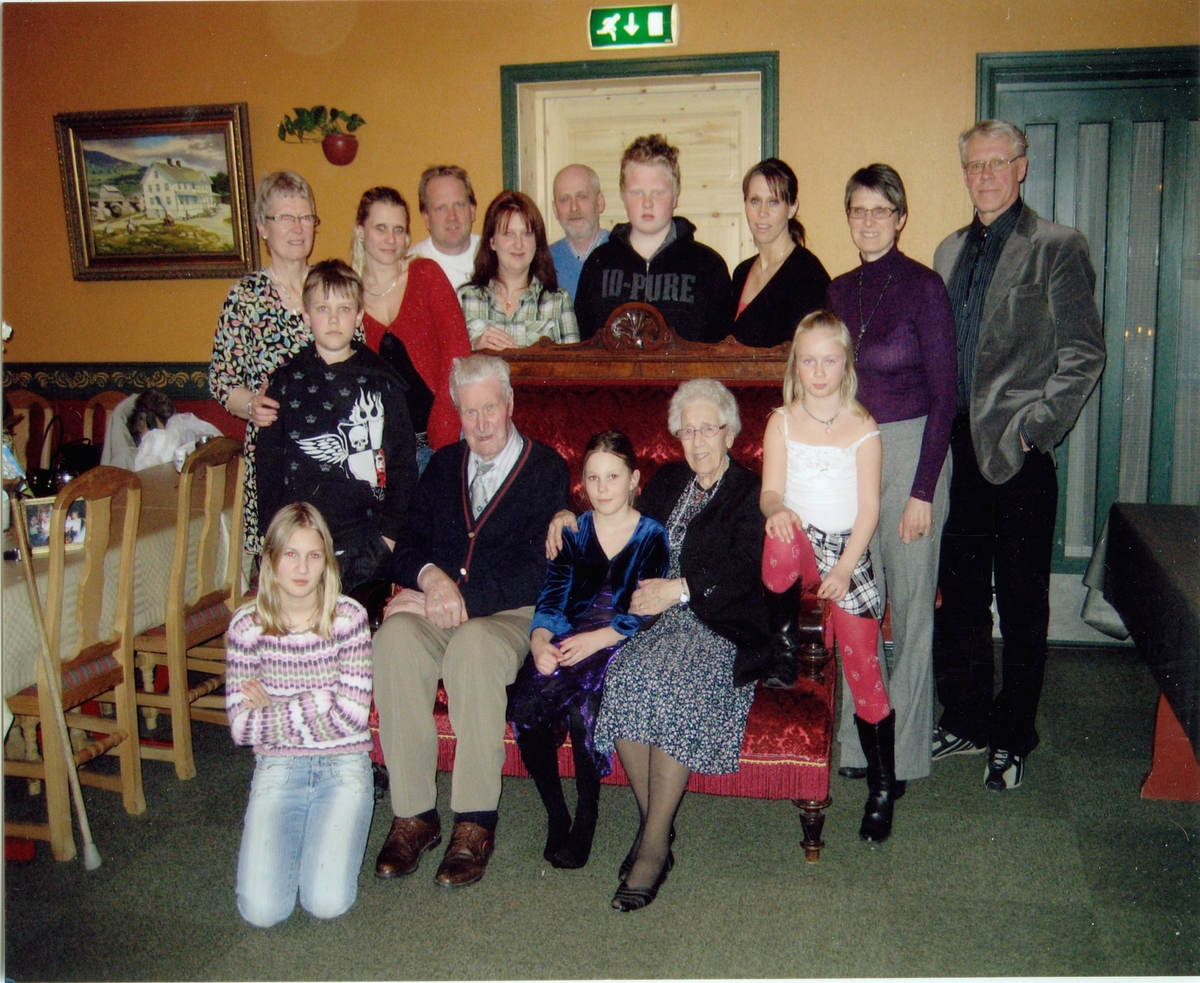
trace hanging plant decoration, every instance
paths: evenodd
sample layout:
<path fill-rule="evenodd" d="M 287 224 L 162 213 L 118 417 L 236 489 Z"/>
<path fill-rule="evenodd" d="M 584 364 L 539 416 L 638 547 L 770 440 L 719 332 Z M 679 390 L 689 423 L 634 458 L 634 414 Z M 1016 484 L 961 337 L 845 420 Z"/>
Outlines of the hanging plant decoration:
<path fill-rule="evenodd" d="M 343 166 L 352 162 L 358 150 L 358 142 L 354 132 L 367 122 L 359 115 L 346 113 L 336 108 L 326 111 L 326 106 L 315 106 L 310 109 L 294 108 L 295 119 L 286 114 L 278 129 L 279 140 L 286 142 L 306 142 L 317 140 L 316 135 L 305 139 L 308 134 L 321 134 L 321 144 L 326 157 L 334 165 Z"/>

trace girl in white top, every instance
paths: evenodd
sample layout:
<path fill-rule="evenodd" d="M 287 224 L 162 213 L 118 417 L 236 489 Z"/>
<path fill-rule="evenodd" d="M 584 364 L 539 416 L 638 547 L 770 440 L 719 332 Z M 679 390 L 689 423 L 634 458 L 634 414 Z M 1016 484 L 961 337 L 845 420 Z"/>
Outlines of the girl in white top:
<path fill-rule="evenodd" d="M 802 591 L 833 603 L 829 619 L 855 704 L 855 720 L 868 763 L 869 793 L 860 834 L 868 842 L 881 842 L 890 832 L 894 799 L 904 792 L 894 775 L 894 717 L 877 657 L 881 598 L 872 571 L 868 547 L 879 518 L 882 453 L 876 422 L 855 398 L 857 388 L 851 335 L 845 325 L 830 311 L 817 311 L 803 318 L 795 333 L 783 385 L 784 405 L 769 417 L 763 443 L 763 476 L 760 506 L 767 522 L 762 572 L 771 619 L 774 666 L 768 683 L 788 687 L 794 683 Z"/>

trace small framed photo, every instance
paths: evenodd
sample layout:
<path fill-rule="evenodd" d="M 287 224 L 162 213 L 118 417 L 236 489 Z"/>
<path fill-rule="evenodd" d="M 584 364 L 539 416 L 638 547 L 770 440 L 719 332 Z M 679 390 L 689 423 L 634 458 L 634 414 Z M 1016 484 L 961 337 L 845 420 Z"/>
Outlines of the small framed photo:
<path fill-rule="evenodd" d="M 52 508 L 56 497 L 49 497 L 21 500 L 21 507 L 32 555 L 45 555 L 49 553 Z M 82 549 L 85 543 L 86 527 L 86 500 L 80 499 L 72 503 L 65 520 L 65 542 L 67 551 Z"/>
<path fill-rule="evenodd" d="M 251 212 L 254 190 L 246 103 L 58 114 L 54 118 L 74 277 L 78 280 L 109 280 L 241 277 L 258 267 L 258 244 Z"/>

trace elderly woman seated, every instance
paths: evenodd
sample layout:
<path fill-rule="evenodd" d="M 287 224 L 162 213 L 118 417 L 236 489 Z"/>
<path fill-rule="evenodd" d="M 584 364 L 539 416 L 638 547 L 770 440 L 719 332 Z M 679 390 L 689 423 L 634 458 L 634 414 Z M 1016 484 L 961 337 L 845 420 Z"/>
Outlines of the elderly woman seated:
<path fill-rule="evenodd" d="M 736 402 L 727 388 L 713 379 L 699 379 L 683 382 L 670 402 L 668 428 L 681 442 L 685 462 L 668 463 L 657 471 L 638 500 L 639 511 L 665 525 L 669 539 L 669 568 L 665 577 L 643 581 L 631 600 L 630 613 L 661 618 L 629 641 L 609 666 L 596 733 L 596 748 L 604 753 L 616 749 L 630 782 L 640 815 L 636 838 L 618 873 L 622 880 L 611 904 L 620 911 L 633 911 L 651 903 L 673 865 L 673 821 L 692 771 L 714 774 L 736 771 L 756 679 L 764 666 L 768 644 L 766 607 L 760 581 L 763 522 L 758 508 L 759 478 L 730 458 L 729 451 L 741 427 Z M 570 513 L 560 513 L 550 527 L 547 552 L 557 553 L 563 525 L 575 526 Z"/>

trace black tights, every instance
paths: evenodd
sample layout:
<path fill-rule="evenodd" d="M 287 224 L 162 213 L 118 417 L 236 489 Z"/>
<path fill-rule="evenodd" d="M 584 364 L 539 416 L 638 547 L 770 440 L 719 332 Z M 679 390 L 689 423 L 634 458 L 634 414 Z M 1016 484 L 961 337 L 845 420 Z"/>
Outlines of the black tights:
<path fill-rule="evenodd" d="M 626 880 L 628 887 L 647 888 L 654 884 L 666 862 L 670 846 L 670 830 L 692 771 L 659 747 L 625 740 L 616 740 L 616 748 L 631 785 L 640 815 L 637 852 L 637 858 Z"/>
<path fill-rule="evenodd" d="M 545 725 L 520 733 L 517 740 L 524 764 L 534 780 L 547 811 L 550 840 L 564 840 L 572 826 L 571 817 L 565 800 L 558 764 L 558 745 L 552 724 Z M 590 824 L 593 830 L 598 810 L 600 777 L 594 761 L 588 753 L 585 745 L 586 731 L 582 715 L 573 707 L 567 715 L 571 735 L 577 794 L 576 825 L 582 822 L 580 833 Z M 589 845 L 591 836 L 587 835 Z"/>

